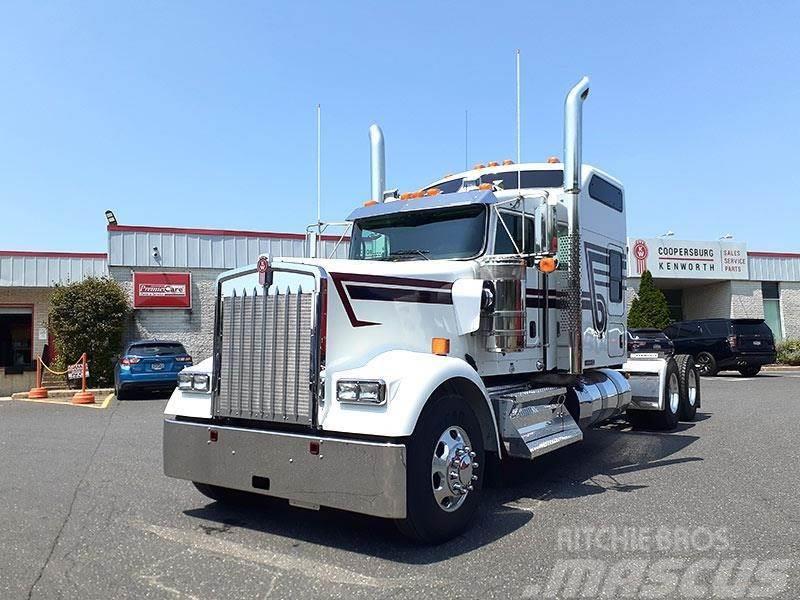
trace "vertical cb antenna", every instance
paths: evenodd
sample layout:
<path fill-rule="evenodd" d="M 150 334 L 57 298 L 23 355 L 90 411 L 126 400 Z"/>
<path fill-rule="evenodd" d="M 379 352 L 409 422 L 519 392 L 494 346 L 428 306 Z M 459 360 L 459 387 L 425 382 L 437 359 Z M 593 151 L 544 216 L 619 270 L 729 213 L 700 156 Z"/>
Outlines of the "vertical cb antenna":
<path fill-rule="evenodd" d="M 521 161 L 521 100 L 520 67 L 520 51 L 518 48 L 515 53 L 516 59 L 516 159 L 518 165 Z"/>
<path fill-rule="evenodd" d="M 464 155 L 465 161 L 464 166 L 465 172 L 469 167 L 468 158 L 469 144 L 469 128 L 468 113 L 468 109 L 465 109 L 464 114 L 464 126 L 465 138 Z"/>
<path fill-rule="evenodd" d="M 317 190 L 317 220 L 318 226 L 321 222 L 321 106 L 318 102 L 316 109 L 316 114 L 317 120 L 316 124 L 317 130 L 317 155 L 316 168 Z"/>

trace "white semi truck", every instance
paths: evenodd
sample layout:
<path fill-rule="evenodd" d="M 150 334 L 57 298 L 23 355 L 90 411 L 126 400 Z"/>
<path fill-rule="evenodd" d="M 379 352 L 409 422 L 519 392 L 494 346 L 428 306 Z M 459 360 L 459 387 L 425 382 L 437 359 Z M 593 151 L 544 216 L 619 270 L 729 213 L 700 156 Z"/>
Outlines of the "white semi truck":
<path fill-rule="evenodd" d="M 411 195 L 386 191 L 382 133 L 376 125 L 371 128 L 372 200 L 349 215 L 349 259 L 260 257 L 255 265 L 219 276 L 213 358 L 185 371 L 166 408 L 163 445 L 165 474 L 191 481 L 208 497 L 224 501 L 242 490 L 287 499 L 291 504 L 308 508 L 331 507 L 393 519 L 407 536 L 434 543 L 453 537 L 469 526 L 478 508 L 488 469 L 512 458 L 531 459 L 582 439 L 586 428 L 626 413 L 634 425 L 671 429 L 682 419 L 693 420 L 700 399 L 699 378 L 689 357 L 628 357 L 625 318 L 626 237 L 625 196 L 620 181 L 581 161 L 582 106 L 590 85 L 584 77 L 565 98 L 564 161 L 552 158 L 545 163 L 490 163 L 443 179 Z"/>

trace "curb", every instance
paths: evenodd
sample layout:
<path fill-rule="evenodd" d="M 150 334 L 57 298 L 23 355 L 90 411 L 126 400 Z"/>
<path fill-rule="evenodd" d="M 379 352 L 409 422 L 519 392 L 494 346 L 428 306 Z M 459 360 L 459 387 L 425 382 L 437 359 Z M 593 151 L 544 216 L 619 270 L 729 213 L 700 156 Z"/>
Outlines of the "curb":
<path fill-rule="evenodd" d="M 8 399 L 26 402 L 30 402 L 68 406 L 75 406 L 96 409 L 104 409 L 108 407 L 115 398 L 115 394 L 107 389 L 98 389 L 96 390 L 88 390 L 94 393 L 96 400 L 94 404 L 77 404 L 70 402 L 74 392 L 66 394 L 64 393 L 56 395 L 55 398 L 63 397 L 63 400 L 52 399 L 52 391 L 51 398 L 45 399 L 40 399 L 28 398 L 26 392 L 14 394 Z M 96 399 L 103 396 L 102 402 Z"/>

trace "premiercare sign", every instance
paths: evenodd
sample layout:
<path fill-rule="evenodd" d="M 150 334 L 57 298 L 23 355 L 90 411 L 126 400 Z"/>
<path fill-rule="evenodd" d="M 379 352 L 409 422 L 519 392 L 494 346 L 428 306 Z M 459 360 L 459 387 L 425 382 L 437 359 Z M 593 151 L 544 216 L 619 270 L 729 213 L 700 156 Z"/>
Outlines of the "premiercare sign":
<path fill-rule="evenodd" d="M 628 277 L 640 277 L 645 270 L 649 270 L 654 278 L 697 279 L 745 279 L 749 278 L 746 244 L 737 242 L 720 241 L 714 242 L 700 242 L 676 240 L 669 238 L 628 238 Z"/>
<path fill-rule="evenodd" d="M 190 309 L 192 305 L 191 298 L 191 273 L 161 272 L 133 272 L 134 308 L 167 308 Z"/>

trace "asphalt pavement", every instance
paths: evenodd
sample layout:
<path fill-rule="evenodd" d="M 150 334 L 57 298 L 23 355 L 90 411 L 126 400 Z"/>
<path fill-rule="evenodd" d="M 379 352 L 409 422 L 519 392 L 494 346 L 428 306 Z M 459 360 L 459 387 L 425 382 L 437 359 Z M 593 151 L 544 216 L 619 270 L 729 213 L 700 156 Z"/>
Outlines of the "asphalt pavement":
<path fill-rule="evenodd" d="M 187 482 L 165 478 L 161 463 L 161 424 L 165 398 L 112 402 L 106 410 L 0 400 L 0 599 L 49 598 L 417 598 L 433 594 L 446 598 L 627 597 L 800 597 L 800 493 L 800 373 L 768 373 L 751 379 L 734 375 L 702 380 L 702 405 L 697 420 L 669 433 L 637 432 L 621 420 L 589 432 L 584 441 L 530 463 L 516 463 L 504 473 L 505 484 L 485 490 L 483 509 L 468 533 L 439 547 L 422 547 L 406 541 L 388 521 L 331 510 L 309 511 L 268 499 L 231 507 L 206 499 Z"/>

